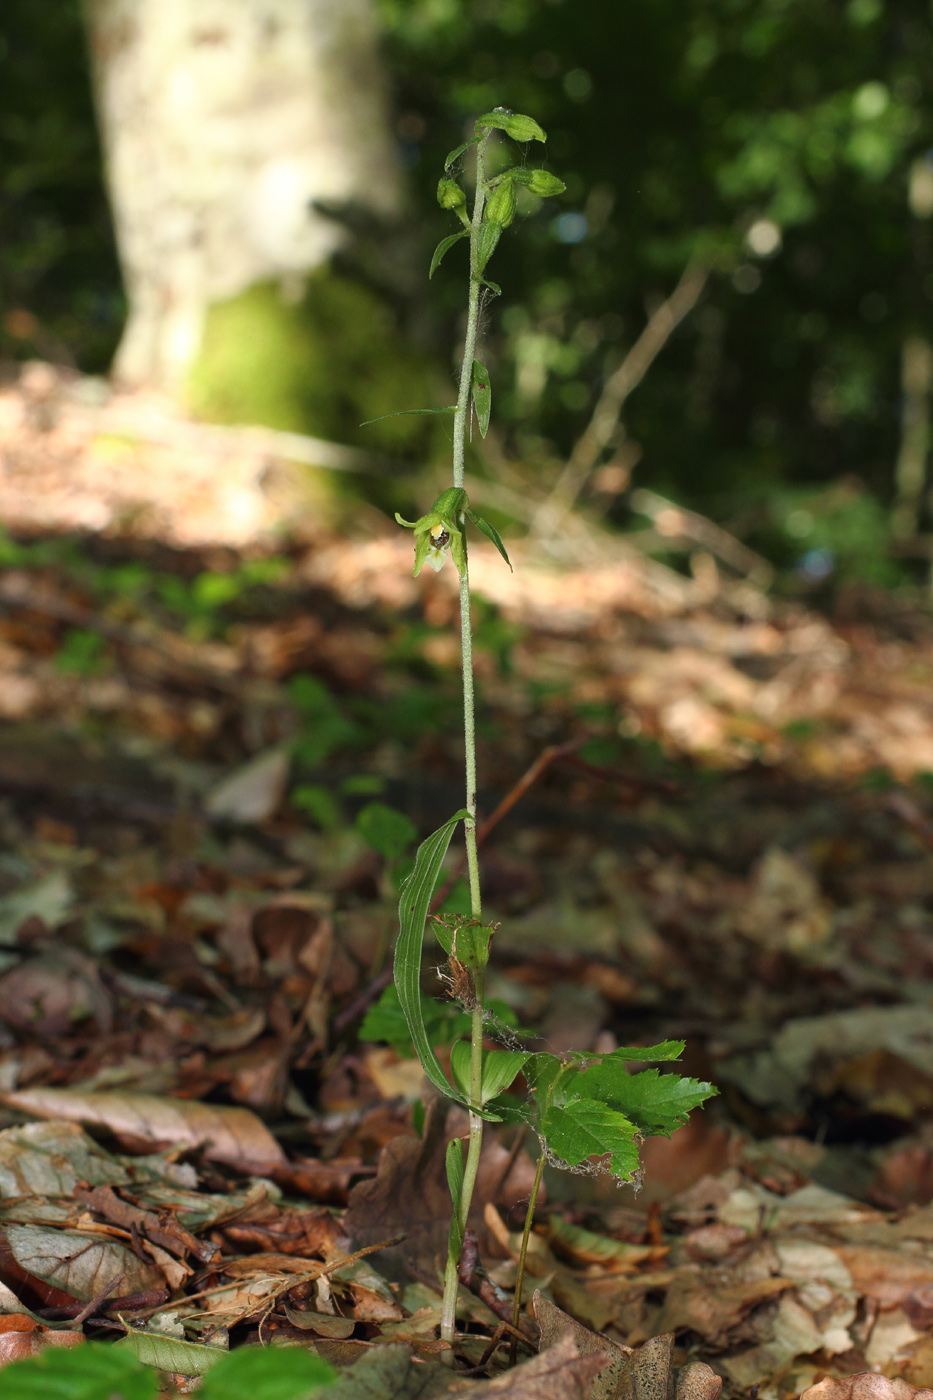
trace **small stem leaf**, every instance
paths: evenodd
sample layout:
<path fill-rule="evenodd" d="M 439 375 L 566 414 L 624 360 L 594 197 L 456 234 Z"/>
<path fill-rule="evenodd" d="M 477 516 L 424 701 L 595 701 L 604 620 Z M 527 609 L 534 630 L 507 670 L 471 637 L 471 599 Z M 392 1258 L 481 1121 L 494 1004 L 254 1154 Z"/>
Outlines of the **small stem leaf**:
<path fill-rule="evenodd" d="M 475 245 L 475 256 L 476 260 L 475 271 L 478 275 L 483 272 L 497 245 L 502 233 L 502 225 L 489 221 L 484 221 L 480 226 Z"/>
<path fill-rule="evenodd" d="M 398 416 L 426 415 L 456 413 L 456 404 L 439 408 L 418 408 L 398 411 L 380 416 L 371 420 L 367 420 L 358 426 L 366 426 Z"/>
<path fill-rule="evenodd" d="M 572 1167 L 578 1166 L 592 1156 L 609 1156 L 609 1170 L 622 1181 L 631 1180 L 639 1168 L 639 1154 L 636 1139 L 636 1126 L 622 1113 L 597 1099 L 587 1098 L 551 1103 L 539 1117 L 538 1128 L 551 1152 Z"/>
<path fill-rule="evenodd" d="M 493 294 L 498 296 L 502 294 L 500 285 L 481 277 L 478 280 L 481 284 L 493 292 Z"/>
<path fill-rule="evenodd" d="M 526 142 L 532 139 L 545 142 L 547 138 L 545 132 L 535 120 L 528 116 L 507 111 L 503 109 L 498 109 L 478 117 L 474 128 L 479 133 L 488 128 L 495 128 L 503 131 L 515 141 Z"/>
<path fill-rule="evenodd" d="M 445 171 L 449 170 L 458 158 L 466 151 L 481 140 L 484 132 L 471 138 L 459 146 L 449 153 L 445 160 Z"/>
<path fill-rule="evenodd" d="M 428 908 L 455 826 L 470 813 L 463 809 L 458 812 L 419 846 L 412 871 L 401 890 L 399 906 L 400 931 L 395 951 L 394 972 L 399 999 L 419 1061 L 431 1082 L 446 1095 L 464 1102 L 463 1096 L 452 1091 L 427 1035 L 421 1004 L 420 981 L 422 942 Z"/>
<path fill-rule="evenodd" d="M 460 1199 L 462 1192 L 464 1178 L 463 1145 L 461 1139 L 453 1139 L 448 1143 L 446 1151 L 446 1172 L 448 1184 L 452 1200 L 455 1206 L 459 1206 Z"/>
<path fill-rule="evenodd" d="M 455 1085 L 464 1097 L 465 1101 L 470 1102 L 471 1055 L 472 1051 L 471 1042 L 464 1040 L 459 1040 L 450 1049 L 450 1061 L 451 1075 Z"/>
<path fill-rule="evenodd" d="M 433 254 L 429 272 L 429 281 L 432 277 L 449 249 L 457 242 L 468 235 L 469 229 L 464 229 L 447 237 L 438 244 Z"/>
<path fill-rule="evenodd" d="M 473 359 L 472 394 L 481 436 L 485 438 L 489 425 L 491 413 L 491 387 L 488 372 L 479 360 Z"/>
<path fill-rule="evenodd" d="M 512 566 L 501 538 L 497 530 L 487 520 L 468 509 L 469 518 L 476 526 L 495 546 L 500 554 L 511 570 Z M 663 1058 L 656 1055 L 654 1058 Z"/>

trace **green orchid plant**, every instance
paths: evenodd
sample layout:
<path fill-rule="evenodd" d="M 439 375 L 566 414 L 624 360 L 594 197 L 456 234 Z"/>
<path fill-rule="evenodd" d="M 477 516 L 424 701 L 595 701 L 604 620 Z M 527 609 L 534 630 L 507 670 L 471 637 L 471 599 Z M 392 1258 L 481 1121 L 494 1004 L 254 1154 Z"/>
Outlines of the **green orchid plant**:
<path fill-rule="evenodd" d="M 685 1047 L 679 1041 L 565 1058 L 543 1053 L 487 1045 L 498 1026 L 485 1002 L 485 977 L 495 930 L 483 917 L 476 833 L 476 764 L 471 609 L 467 531 L 470 524 L 492 542 L 511 569 L 505 547 L 496 529 L 472 509 L 464 486 L 466 429 L 472 411 L 484 438 L 490 421 L 492 399 L 489 373 L 475 354 L 482 289 L 500 294 L 501 289 L 484 275 L 502 234 L 515 218 L 519 188 L 540 199 L 560 195 L 566 186 L 547 170 L 516 164 L 487 179 L 487 144 L 493 130 L 519 143 L 546 142 L 546 134 L 533 118 L 498 108 L 476 120 L 473 136 L 449 154 L 436 196 L 441 207 L 454 213 L 464 227 L 437 244 L 428 274 L 432 276 L 455 243 L 469 241 L 468 316 L 457 403 L 446 409 L 406 410 L 402 412 L 453 412 L 453 485 L 437 498 L 428 512 L 412 523 L 396 515 L 400 525 L 415 532 L 415 577 L 426 563 L 438 571 L 450 556 L 459 576 L 466 792 L 465 805 L 419 846 L 412 872 L 401 888 L 393 986 L 387 989 L 384 1009 L 373 1008 L 386 1021 L 401 1007 L 414 1051 L 434 1088 L 467 1109 L 469 1138 L 448 1143 L 446 1165 L 452 1204 L 441 1318 L 441 1337 L 451 1345 L 455 1340 L 460 1261 L 479 1164 L 485 1122 L 513 1121 L 527 1124 L 539 1139 L 540 1153 L 520 1258 L 513 1324 L 517 1336 L 525 1249 L 546 1161 L 580 1170 L 597 1164 L 624 1182 L 639 1172 L 639 1144 L 646 1135 L 671 1133 L 695 1107 L 717 1091 L 711 1085 L 654 1070 L 630 1073 L 629 1063 L 675 1060 Z M 420 988 L 423 942 L 432 900 L 455 829 L 463 822 L 471 913 L 433 919 L 433 931 L 447 959 L 446 987 L 469 1019 L 470 1040 L 456 1038 L 449 1048 L 449 1075 L 434 1043 L 438 1022 Z M 472 212 L 455 169 L 469 150 L 475 151 L 475 189 Z M 517 1106 L 512 1090 L 519 1081 L 530 1102 Z"/>

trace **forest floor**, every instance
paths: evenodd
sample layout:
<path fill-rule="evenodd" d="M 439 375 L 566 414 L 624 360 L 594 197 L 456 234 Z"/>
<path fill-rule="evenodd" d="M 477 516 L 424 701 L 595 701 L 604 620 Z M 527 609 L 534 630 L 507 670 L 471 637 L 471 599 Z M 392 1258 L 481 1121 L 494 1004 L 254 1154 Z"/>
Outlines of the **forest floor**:
<path fill-rule="evenodd" d="M 399 1048 L 360 1039 L 360 1021 L 384 988 L 395 917 L 392 875 L 356 817 L 372 800 L 387 803 L 425 835 L 462 804 L 454 571 L 411 579 L 411 537 L 364 507 L 348 533 L 296 518 L 296 497 L 272 439 L 185 425 L 162 406 L 34 366 L 0 395 L 0 881 L 0 1363 L 35 1353 L 64 1330 L 101 1338 L 146 1331 L 166 1348 L 182 1390 L 204 1344 L 299 1341 L 346 1371 L 339 1396 L 448 1394 L 451 1373 L 437 1365 L 438 1263 L 447 1239 L 443 1144 L 464 1122 L 433 1104 L 419 1136 L 420 1067 Z M 785 1397 L 865 1371 L 933 1389 L 933 618 L 921 602 L 850 586 L 828 613 L 772 596 L 702 559 L 685 579 L 619 544 L 559 568 L 510 543 L 514 575 L 491 550 L 475 549 L 482 814 L 518 796 L 483 844 L 488 913 L 499 922 L 490 991 L 554 1053 L 685 1039 L 684 1071 L 717 1084 L 721 1095 L 671 1138 L 647 1141 L 640 1190 L 594 1175 L 549 1173 L 529 1268 L 543 1358 L 468 1384 L 475 1396 L 584 1396 L 592 1370 L 540 1369 L 569 1316 L 655 1367 L 650 1339 L 674 1334 L 673 1365 L 707 1362 L 732 1396 Z M 474 1216 L 481 1259 L 462 1294 L 463 1358 L 477 1366 L 508 1304 L 535 1143 L 511 1128 L 489 1134 Z M 699 1372 L 680 1373 L 683 1397 L 712 1400 L 717 1385 Z M 424 988 L 441 1001 L 444 988 L 426 966 Z"/>

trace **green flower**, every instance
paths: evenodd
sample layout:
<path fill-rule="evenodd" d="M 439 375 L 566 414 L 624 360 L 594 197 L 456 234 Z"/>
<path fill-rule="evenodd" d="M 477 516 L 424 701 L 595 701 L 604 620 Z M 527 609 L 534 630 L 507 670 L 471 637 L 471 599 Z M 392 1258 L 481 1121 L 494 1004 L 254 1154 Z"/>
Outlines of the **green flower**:
<path fill-rule="evenodd" d="M 430 511 L 415 522 L 409 522 L 396 513 L 395 517 L 398 523 L 415 531 L 415 559 L 413 575 L 417 577 L 426 561 L 436 572 L 441 569 L 449 552 L 462 578 L 466 569 L 466 548 L 464 534 L 468 500 L 466 492 L 459 488 L 450 488 L 437 498 Z"/>

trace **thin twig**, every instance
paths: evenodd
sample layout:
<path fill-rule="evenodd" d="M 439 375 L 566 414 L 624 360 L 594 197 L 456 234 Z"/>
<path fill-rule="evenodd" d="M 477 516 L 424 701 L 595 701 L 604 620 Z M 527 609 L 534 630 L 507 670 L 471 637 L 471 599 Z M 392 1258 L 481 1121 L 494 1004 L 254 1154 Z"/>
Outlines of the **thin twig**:
<path fill-rule="evenodd" d="M 674 291 L 651 315 L 645 327 L 616 370 L 606 382 L 587 427 L 576 443 L 565 467 L 546 502 L 540 507 L 533 522 L 532 533 L 538 535 L 556 530 L 572 507 L 587 478 L 616 431 L 622 407 L 627 397 L 639 384 L 677 326 L 696 304 L 709 276 L 709 267 L 703 261 L 692 261 L 686 268 Z"/>

